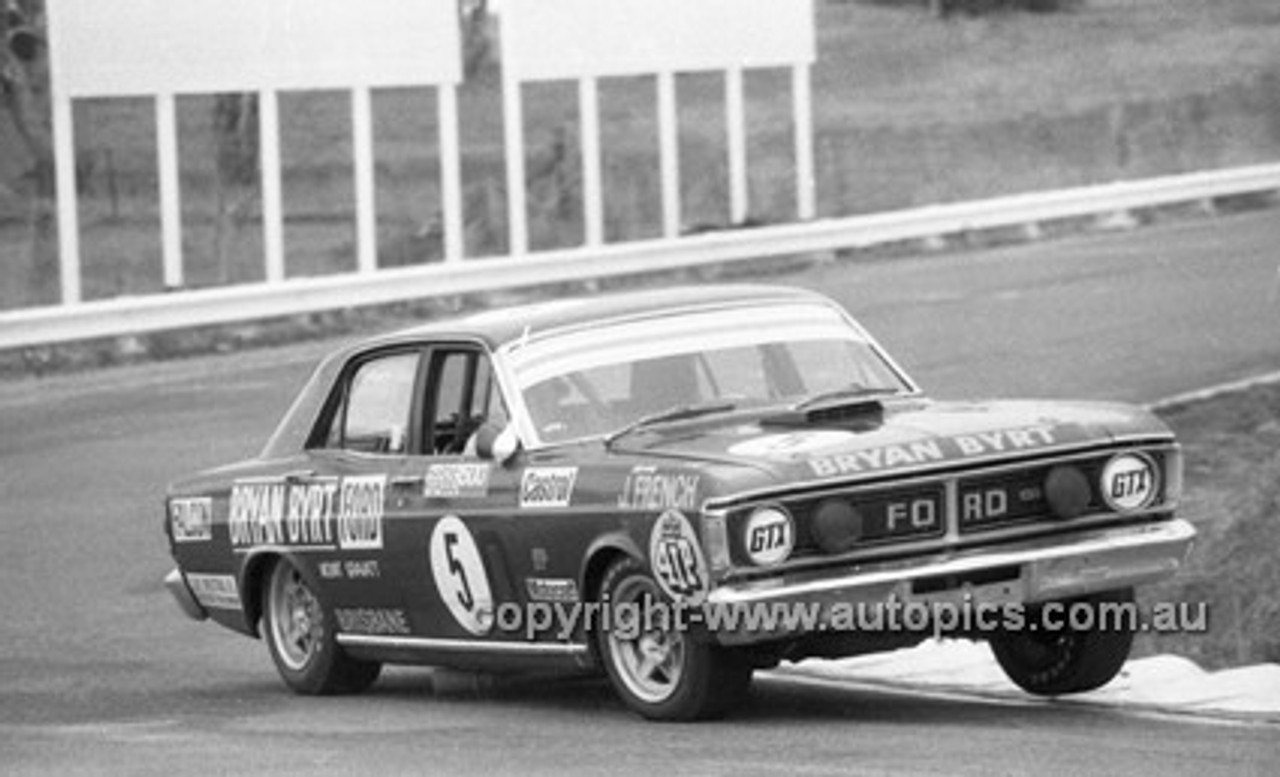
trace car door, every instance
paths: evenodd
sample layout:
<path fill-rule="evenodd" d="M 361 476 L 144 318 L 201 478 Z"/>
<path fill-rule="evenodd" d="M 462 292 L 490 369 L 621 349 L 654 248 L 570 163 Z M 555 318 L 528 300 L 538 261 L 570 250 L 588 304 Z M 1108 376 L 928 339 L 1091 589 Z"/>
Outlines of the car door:
<path fill-rule="evenodd" d="M 409 461 L 420 445 L 421 393 L 426 377 L 426 349 L 412 345 L 374 350 L 353 358 L 344 371 L 308 447 L 305 466 L 290 475 L 290 518 L 320 542 L 306 556 L 340 632 L 384 636 L 408 636 L 411 632 L 411 622 L 401 589 L 394 582 L 411 564 L 415 534 L 404 520 L 403 500 L 398 497 Z"/>
<path fill-rule="evenodd" d="M 484 422 L 499 427 L 506 425 L 507 413 L 488 354 L 481 345 L 461 342 L 434 345 L 427 356 L 418 451 L 408 461 L 392 489 L 397 511 L 412 525 L 411 556 L 398 579 L 417 635 L 440 640 L 477 641 L 503 638 L 494 616 L 500 602 L 521 602 L 520 586 L 527 555 L 515 523 L 519 472 L 477 456 L 473 436 Z"/>

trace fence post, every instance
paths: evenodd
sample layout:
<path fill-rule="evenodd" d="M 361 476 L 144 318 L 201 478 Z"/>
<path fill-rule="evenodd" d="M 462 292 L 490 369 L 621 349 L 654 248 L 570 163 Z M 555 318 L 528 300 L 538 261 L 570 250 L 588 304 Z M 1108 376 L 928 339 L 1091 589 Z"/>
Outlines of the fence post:
<path fill-rule="evenodd" d="M 582 161 L 582 192 L 584 211 L 584 243 L 589 246 L 598 246 L 604 243 L 604 215 L 601 146 L 598 95 L 598 79 L 587 75 L 579 80 L 580 137 Z"/>
<path fill-rule="evenodd" d="M 180 195 L 180 171 L 178 151 L 178 129 L 176 117 L 176 97 L 171 91 L 156 95 L 156 122 L 163 257 L 164 288 L 175 289 L 185 286 L 183 259 L 182 230 L 182 215 Z"/>
<path fill-rule="evenodd" d="M 270 88 L 259 91 L 259 121 L 262 187 L 262 217 L 265 252 L 265 277 L 268 284 L 279 283 L 285 279 L 284 225 L 278 94 Z"/>
<path fill-rule="evenodd" d="M 58 219 L 59 255 L 61 300 L 64 305 L 77 305 L 82 299 L 80 270 L 81 266 L 73 102 L 72 96 L 54 93 L 52 101 L 53 127 L 55 150 L 56 192 Z"/>
<path fill-rule="evenodd" d="M 461 146 L 459 136 L 459 120 L 457 100 L 457 87 L 453 84 L 443 84 L 436 87 L 439 136 L 441 203 L 444 225 L 444 258 L 446 262 L 460 261 L 464 254 L 464 222 L 461 174 Z"/>
<path fill-rule="evenodd" d="M 663 214 L 663 236 L 669 238 L 678 237 L 681 231 L 681 214 L 680 167 L 678 133 L 677 100 L 675 74 L 669 70 L 657 73 L 657 94 L 659 126 L 661 183 Z"/>
<path fill-rule="evenodd" d="M 731 66 L 725 73 L 725 86 L 726 121 L 728 132 L 728 165 L 730 181 L 730 224 L 740 224 L 746 221 L 749 211 L 749 192 L 747 172 L 747 133 L 745 113 L 743 69 Z"/>
<path fill-rule="evenodd" d="M 371 88 L 360 86 L 352 90 L 352 129 L 356 204 L 357 260 L 357 270 L 362 273 L 375 272 L 378 266 L 376 203 L 375 156 L 373 132 L 372 103 Z"/>

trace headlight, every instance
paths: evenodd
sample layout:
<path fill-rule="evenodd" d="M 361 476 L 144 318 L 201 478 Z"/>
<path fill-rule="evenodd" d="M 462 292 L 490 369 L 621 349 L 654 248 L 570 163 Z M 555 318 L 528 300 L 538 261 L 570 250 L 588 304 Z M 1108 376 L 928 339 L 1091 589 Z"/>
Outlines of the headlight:
<path fill-rule="evenodd" d="M 1145 454 L 1133 453 L 1123 453 L 1111 458 L 1104 467 L 1101 476 L 1101 489 L 1104 500 L 1115 512 L 1133 512 L 1148 507 L 1155 501 L 1158 491 L 1158 472 L 1155 462 Z"/>
<path fill-rule="evenodd" d="M 751 561 L 758 566 L 769 566 L 779 564 L 788 559 L 795 545 L 795 529 L 793 521 L 789 513 L 779 506 L 763 506 L 754 510 L 746 522 L 743 540 L 747 554 Z"/>

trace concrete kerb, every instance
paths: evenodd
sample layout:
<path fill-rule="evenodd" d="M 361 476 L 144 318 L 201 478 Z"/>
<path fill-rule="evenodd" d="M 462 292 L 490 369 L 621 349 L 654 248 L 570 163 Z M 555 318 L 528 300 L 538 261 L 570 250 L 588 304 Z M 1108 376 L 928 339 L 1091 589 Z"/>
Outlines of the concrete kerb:
<path fill-rule="evenodd" d="M 1065 697 L 1044 698 L 1025 693 L 1008 680 L 985 644 L 964 639 L 929 640 L 918 646 L 887 653 L 861 656 L 848 659 L 807 661 L 772 671 L 773 676 L 954 699 L 984 701 L 1033 707 L 1066 707 L 1161 715 L 1231 723 L 1280 725 L 1280 665 L 1268 664 L 1209 672 L 1187 659 L 1170 655 L 1160 655 L 1131 660 L 1113 682 L 1093 692 Z"/>
<path fill-rule="evenodd" d="M 1280 383 L 1280 370 L 1237 380 L 1223 383 L 1170 396 L 1149 404 L 1149 408 L 1156 411 L 1161 411 L 1214 399 L 1229 394 L 1244 392 L 1256 387 Z"/>

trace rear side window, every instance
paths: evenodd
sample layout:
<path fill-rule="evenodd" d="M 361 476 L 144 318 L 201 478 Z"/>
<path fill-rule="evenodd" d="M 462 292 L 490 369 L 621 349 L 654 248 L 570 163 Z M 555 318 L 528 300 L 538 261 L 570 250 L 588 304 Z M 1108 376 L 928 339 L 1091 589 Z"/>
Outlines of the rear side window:
<path fill-rule="evenodd" d="M 325 446 L 366 453 L 403 454 L 407 452 L 419 358 L 418 352 L 384 356 L 367 361 L 360 365 L 350 379 L 344 405 L 333 418 Z"/>

